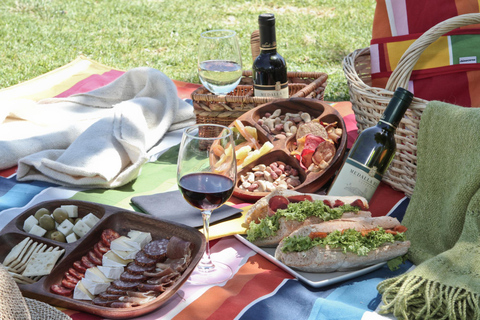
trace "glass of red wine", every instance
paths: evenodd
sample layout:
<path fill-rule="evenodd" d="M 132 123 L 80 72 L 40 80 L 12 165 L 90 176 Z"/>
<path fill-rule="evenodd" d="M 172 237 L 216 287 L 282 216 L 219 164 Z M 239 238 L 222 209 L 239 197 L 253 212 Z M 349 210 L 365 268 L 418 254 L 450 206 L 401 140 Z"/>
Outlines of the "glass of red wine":
<path fill-rule="evenodd" d="M 202 259 L 189 279 L 191 284 L 208 284 L 221 283 L 229 279 L 232 275 L 232 271 L 229 266 L 217 261 L 213 262 L 210 256 L 209 235 L 209 224 L 212 211 L 225 203 L 232 195 L 236 179 L 236 166 L 235 147 L 232 130 L 224 126 L 213 124 L 199 124 L 186 129 L 183 134 L 178 157 L 177 172 L 177 181 L 179 188 L 187 202 L 194 207 L 199 209 L 203 217 L 203 231 L 207 241 L 206 250 Z"/>

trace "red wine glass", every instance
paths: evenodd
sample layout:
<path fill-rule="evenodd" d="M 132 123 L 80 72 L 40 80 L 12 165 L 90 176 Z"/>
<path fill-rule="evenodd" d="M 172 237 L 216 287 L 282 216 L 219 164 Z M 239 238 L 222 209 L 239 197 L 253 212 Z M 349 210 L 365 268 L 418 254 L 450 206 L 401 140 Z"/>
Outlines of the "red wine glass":
<path fill-rule="evenodd" d="M 204 256 L 188 281 L 193 284 L 208 284 L 221 283 L 229 279 L 232 275 L 232 271 L 228 265 L 212 260 L 210 256 L 209 235 L 209 223 L 212 210 L 216 209 L 225 203 L 232 195 L 236 180 L 236 166 L 235 147 L 232 130 L 224 126 L 212 124 L 199 124 L 186 129 L 183 134 L 178 157 L 177 172 L 177 183 L 186 201 L 191 205 L 200 210 L 203 218 L 203 231 L 207 242 Z"/>

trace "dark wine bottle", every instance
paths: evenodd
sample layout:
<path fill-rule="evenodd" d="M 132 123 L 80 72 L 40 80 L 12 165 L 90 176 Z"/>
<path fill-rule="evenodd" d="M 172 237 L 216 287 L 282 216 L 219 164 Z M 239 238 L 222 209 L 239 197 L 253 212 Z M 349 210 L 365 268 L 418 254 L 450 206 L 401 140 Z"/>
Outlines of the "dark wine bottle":
<path fill-rule="evenodd" d="M 275 25 L 275 15 L 268 13 L 266 14 L 260 14 L 258 19 L 260 38 L 260 53 L 255 60 L 252 67 L 253 71 L 254 92 L 254 96 L 259 97 L 289 98 L 288 87 L 287 68 L 285 60 L 277 51 Z"/>
<path fill-rule="evenodd" d="M 373 195 L 383 176 L 394 158 L 396 150 L 396 142 L 394 136 L 397 127 L 403 117 L 413 98 L 413 94 L 405 89 L 398 87 L 379 121 L 375 126 L 365 129 L 358 137 L 351 149 L 346 160 L 334 181 L 328 193 L 329 195 L 338 196 L 348 196 L 355 195 L 364 197 L 369 201 Z"/>

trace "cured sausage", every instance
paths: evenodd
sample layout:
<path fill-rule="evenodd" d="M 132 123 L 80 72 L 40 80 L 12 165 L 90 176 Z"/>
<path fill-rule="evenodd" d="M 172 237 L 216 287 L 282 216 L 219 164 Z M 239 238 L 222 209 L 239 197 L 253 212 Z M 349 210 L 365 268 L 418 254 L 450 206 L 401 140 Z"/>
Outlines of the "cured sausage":
<path fill-rule="evenodd" d="M 106 293 L 118 295 L 126 295 L 127 293 L 127 291 L 120 289 L 118 289 L 112 286 L 110 286 L 106 289 Z"/>
<path fill-rule="evenodd" d="M 76 278 L 69 273 L 67 271 L 64 276 L 64 279 L 66 279 L 71 282 L 76 284 L 77 282 L 78 284 L 79 279 Z"/>
<path fill-rule="evenodd" d="M 167 245 L 167 257 L 170 259 L 174 259 L 183 258 L 191 253 L 193 244 L 191 242 L 187 241 L 175 236 L 172 236 L 169 241 Z"/>
<path fill-rule="evenodd" d="M 137 264 L 141 266 L 148 266 L 150 267 L 155 265 L 156 264 L 156 260 L 148 257 L 147 256 L 143 251 L 140 251 L 136 254 L 135 259 L 135 264 Z"/>
<path fill-rule="evenodd" d="M 93 250 L 92 250 L 90 251 L 89 251 L 88 255 L 88 259 L 94 264 L 98 266 L 98 265 L 102 265 L 102 260 L 97 257 Z"/>
<path fill-rule="evenodd" d="M 106 229 L 102 232 L 101 239 L 102 243 L 109 248 L 112 241 L 120 237 L 120 235 L 115 231 L 111 229 Z"/>
<path fill-rule="evenodd" d="M 269 199 L 269 208 L 274 212 L 275 212 L 279 209 L 285 209 L 288 207 L 289 201 L 286 197 L 282 196 L 275 196 Z"/>
<path fill-rule="evenodd" d="M 106 300 L 103 299 L 97 296 L 97 297 L 94 298 L 92 302 L 96 305 L 102 306 L 105 307 L 110 307 L 111 305 L 114 301 Z"/>
<path fill-rule="evenodd" d="M 132 274 L 144 274 L 144 272 L 149 272 L 154 270 L 155 268 L 155 266 L 154 265 L 150 266 L 141 266 L 137 264 L 134 262 L 130 262 L 127 266 L 125 270 L 128 272 Z"/>
<path fill-rule="evenodd" d="M 118 300 L 121 296 L 122 295 L 107 293 L 108 292 L 103 292 L 99 294 L 98 297 L 104 300 Z"/>
<path fill-rule="evenodd" d="M 61 285 L 53 284 L 50 288 L 53 293 L 64 296 L 69 296 L 72 294 L 73 290 L 65 287 Z"/>
<path fill-rule="evenodd" d="M 142 283 L 138 286 L 138 290 L 141 291 L 145 291 L 143 292 L 150 291 L 161 292 L 165 291 L 165 287 L 161 284 L 152 284 Z"/>
<path fill-rule="evenodd" d="M 63 287 L 70 289 L 74 289 L 76 285 L 76 283 L 70 282 L 68 279 L 64 278 L 63 278 L 61 282 Z"/>
<path fill-rule="evenodd" d="M 81 273 L 76 270 L 73 268 L 69 268 L 68 272 L 74 277 L 78 279 L 79 280 L 80 280 L 84 277 L 84 273 Z"/>
<path fill-rule="evenodd" d="M 78 271 L 79 272 L 84 274 L 85 273 L 87 268 L 85 268 L 81 262 L 82 261 L 75 261 L 73 264 L 74 269 Z"/>
<path fill-rule="evenodd" d="M 82 265 L 87 269 L 97 266 L 92 262 L 91 262 L 87 255 L 83 256 L 82 255 L 81 261 Z"/>
<path fill-rule="evenodd" d="M 132 274 L 125 271 L 125 272 L 122 273 L 120 277 L 120 280 L 128 282 L 143 282 L 145 279 L 146 281 L 146 276 L 142 274 Z"/>
<path fill-rule="evenodd" d="M 97 247 L 99 251 L 103 254 L 107 253 L 110 250 L 108 246 L 107 246 L 101 241 L 100 240 L 97 244 Z"/>
<path fill-rule="evenodd" d="M 146 256 L 152 259 L 154 259 L 158 262 L 163 262 L 166 258 L 168 240 L 166 239 L 161 239 L 159 240 L 154 240 L 145 245 L 144 249 L 143 250 Z"/>
<path fill-rule="evenodd" d="M 112 282 L 112 284 L 115 288 L 125 290 L 132 290 L 138 287 L 141 283 L 139 282 L 130 282 L 124 281 L 117 279 Z"/>
<path fill-rule="evenodd" d="M 104 258 L 103 257 L 103 253 L 99 250 L 98 245 L 98 244 L 97 242 L 94 246 L 93 251 L 96 257 L 100 259 Z"/>

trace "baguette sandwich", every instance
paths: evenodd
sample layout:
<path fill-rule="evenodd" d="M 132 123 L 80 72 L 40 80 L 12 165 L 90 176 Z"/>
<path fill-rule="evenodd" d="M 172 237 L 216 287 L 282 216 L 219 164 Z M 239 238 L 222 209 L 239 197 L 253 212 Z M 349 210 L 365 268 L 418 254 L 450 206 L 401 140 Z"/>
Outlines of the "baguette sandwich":
<path fill-rule="evenodd" d="M 284 189 L 277 189 L 265 197 L 257 201 L 247 212 L 244 225 L 247 229 L 247 240 L 259 246 L 275 247 L 282 239 L 301 227 L 312 224 L 316 224 L 335 219 L 355 217 L 370 217 L 371 213 L 368 211 L 368 202 L 363 197 L 341 197 L 325 196 L 313 194 L 306 194 Z"/>
<path fill-rule="evenodd" d="M 323 272 L 344 271 L 384 262 L 407 253 L 410 243 L 405 238 L 406 227 L 402 226 L 396 218 L 386 216 L 371 218 L 354 218 L 333 220 L 319 224 L 305 226 L 300 228 L 281 241 L 275 252 L 275 258 L 282 262 L 286 265 L 302 271 L 311 272 Z"/>

